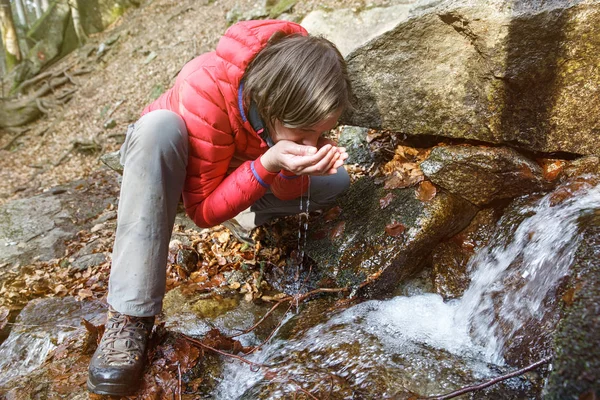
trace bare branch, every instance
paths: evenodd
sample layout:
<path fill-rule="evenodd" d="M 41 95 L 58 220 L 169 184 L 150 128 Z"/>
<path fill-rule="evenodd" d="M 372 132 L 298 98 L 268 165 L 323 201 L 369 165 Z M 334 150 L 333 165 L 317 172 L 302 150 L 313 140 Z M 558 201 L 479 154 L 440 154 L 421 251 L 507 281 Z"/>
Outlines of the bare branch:
<path fill-rule="evenodd" d="M 469 386 L 460 389 L 444 395 L 427 397 L 423 399 L 430 400 L 444 400 L 454 398 L 466 393 L 475 391 L 483 389 L 505 380 L 522 374 L 531 370 L 535 369 L 540 366 L 549 362 L 552 360 L 552 355 L 537 362 L 513 372 L 500 376 L 483 383 L 477 385 Z"/>

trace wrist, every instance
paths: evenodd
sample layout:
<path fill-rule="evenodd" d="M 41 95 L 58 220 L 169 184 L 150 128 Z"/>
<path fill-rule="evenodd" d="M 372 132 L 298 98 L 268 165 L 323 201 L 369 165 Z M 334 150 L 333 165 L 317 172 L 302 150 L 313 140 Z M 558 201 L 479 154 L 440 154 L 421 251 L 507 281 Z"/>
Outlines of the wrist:
<path fill-rule="evenodd" d="M 265 169 L 269 172 L 274 173 L 278 173 L 282 169 L 277 164 L 272 158 L 272 152 L 270 148 L 269 150 L 260 157 L 260 162 Z"/>

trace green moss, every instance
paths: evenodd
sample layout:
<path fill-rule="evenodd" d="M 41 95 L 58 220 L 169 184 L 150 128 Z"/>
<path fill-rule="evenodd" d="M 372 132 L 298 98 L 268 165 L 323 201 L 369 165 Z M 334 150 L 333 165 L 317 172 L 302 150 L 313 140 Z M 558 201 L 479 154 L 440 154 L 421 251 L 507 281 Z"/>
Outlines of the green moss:
<path fill-rule="evenodd" d="M 296 4 L 297 0 L 281 0 L 269 8 L 269 18 L 273 19 L 284 13 L 288 11 Z"/>

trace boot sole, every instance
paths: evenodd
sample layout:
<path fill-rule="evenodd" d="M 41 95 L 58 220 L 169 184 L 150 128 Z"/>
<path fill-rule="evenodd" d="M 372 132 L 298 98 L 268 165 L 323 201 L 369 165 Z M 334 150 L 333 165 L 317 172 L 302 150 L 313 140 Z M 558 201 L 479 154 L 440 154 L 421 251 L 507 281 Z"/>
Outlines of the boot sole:
<path fill-rule="evenodd" d="M 137 391 L 138 387 L 137 385 L 132 385 L 109 383 L 105 383 L 93 384 L 88 377 L 87 382 L 87 386 L 88 390 L 92 393 L 103 395 L 122 396 L 127 396 L 133 394 Z"/>

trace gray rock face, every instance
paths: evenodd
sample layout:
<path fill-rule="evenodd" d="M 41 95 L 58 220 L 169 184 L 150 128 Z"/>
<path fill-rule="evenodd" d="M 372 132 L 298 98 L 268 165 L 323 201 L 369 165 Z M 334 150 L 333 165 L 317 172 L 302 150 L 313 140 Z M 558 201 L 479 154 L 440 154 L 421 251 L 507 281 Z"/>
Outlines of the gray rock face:
<path fill-rule="evenodd" d="M 35 197 L 16 200 L 0 206 L 0 265 L 18 264 L 23 265 L 30 263 L 35 259 L 44 261 L 61 256 L 64 250 L 65 241 L 74 237 L 78 231 L 90 227 L 94 223 L 93 219 L 103 211 L 109 203 L 116 204 L 116 196 L 118 189 L 113 179 L 108 180 L 102 177 L 101 172 L 86 180 L 73 182 L 54 194 L 50 191 Z"/>
<path fill-rule="evenodd" d="M 412 135 L 438 135 L 454 138 L 474 139 L 494 143 L 504 143 L 530 150 L 548 152 L 562 151 L 583 154 L 594 154 L 600 152 L 600 142 L 596 139 L 600 130 L 600 97 L 596 92 L 600 82 L 600 73 L 597 68 L 597 55 L 600 50 L 600 3 L 593 1 L 573 1 L 561 0 L 529 6 L 527 1 L 461 1 L 443 2 L 440 6 L 428 8 L 353 52 L 348 58 L 348 66 L 356 98 L 356 112 L 341 121 L 346 124 L 399 131 Z"/>
<path fill-rule="evenodd" d="M 346 126 L 343 127 L 339 137 L 338 144 L 343 147 L 345 147 L 349 155 L 346 163 L 354 163 L 366 166 L 370 165 L 374 161 L 374 157 L 369 148 L 367 141 L 367 135 L 368 129 L 359 127 Z"/>
<path fill-rule="evenodd" d="M 356 12 L 350 9 L 339 9 L 332 11 L 317 10 L 310 13 L 302 20 L 301 25 L 312 35 L 321 35 L 335 43 L 342 55 L 346 56 L 365 43 L 396 26 L 399 22 L 407 19 L 412 6 L 410 1 L 405 4 L 367 9 L 362 11 Z"/>
<path fill-rule="evenodd" d="M 472 146 L 438 146 L 432 150 L 431 154 L 420 166 L 424 174 L 434 183 L 457 195 L 462 197 L 477 205 L 485 205 L 495 200 L 510 198 L 530 193 L 544 188 L 545 184 L 540 166 L 510 148 L 495 148 Z"/>
<path fill-rule="evenodd" d="M 90 254 L 84 255 L 78 258 L 73 262 L 71 266 L 79 271 L 83 271 L 91 267 L 94 267 L 101 264 L 106 261 L 106 256 L 101 253 L 94 253 Z"/>

